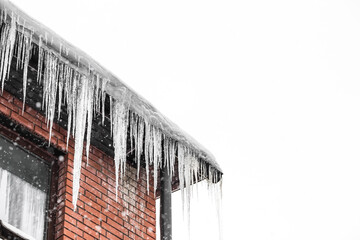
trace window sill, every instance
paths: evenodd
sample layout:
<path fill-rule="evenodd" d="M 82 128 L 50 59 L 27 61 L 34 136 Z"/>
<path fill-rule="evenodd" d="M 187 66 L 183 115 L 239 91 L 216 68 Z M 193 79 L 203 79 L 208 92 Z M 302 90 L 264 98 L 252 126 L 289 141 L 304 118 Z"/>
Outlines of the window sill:
<path fill-rule="evenodd" d="M 11 225 L 1 220 L 0 221 L 0 240 L 3 239 L 24 240 L 37 240 L 22 231 Z"/>

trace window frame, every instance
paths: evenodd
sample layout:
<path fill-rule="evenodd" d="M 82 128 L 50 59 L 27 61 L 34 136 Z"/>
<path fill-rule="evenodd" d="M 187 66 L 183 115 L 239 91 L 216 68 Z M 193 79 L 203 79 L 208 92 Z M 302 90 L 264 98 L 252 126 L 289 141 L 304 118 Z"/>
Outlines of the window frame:
<path fill-rule="evenodd" d="M 46 204 L 47 209 L 46 213 L 44 217 L 45 218 L 44 235 L 45 235 L 44 239 L 48 240 L 55 239 L 56 211 L 57 192 L 58 182 L 59 164 L 58 157 L 61 155 L 62 151 L 55 148 L 55 152 L 53 146 L 48 146 L 47 142 L 44 138 L 40 138 L 35 134 L 26 130 L 20 124 L 16 124 L 13 120 L 8 119 L 9 123 L 5 125 L 13 126 L 14 125 L 18 125 L 21 127 L 18 129 L 12 130 L 2 124 L 5 122 L 1 121 L 0 124 L 0 137 L 9 142 L 14 143 L 24 151 L 30 154 L 39 160 L 43 162 L 49 166 L 50 173 L 49 180 L 49 189 Z M 38 145 L 34 142 L 40 142 L 45 144 Z M 66 157 L 65 153 L 62 154 Z M 0 116 L 1 119 L 4 116 Z M 31 140 L 30 138 L 35 138 Z M 33 141 L 35 139 L 38 141 Z"/>

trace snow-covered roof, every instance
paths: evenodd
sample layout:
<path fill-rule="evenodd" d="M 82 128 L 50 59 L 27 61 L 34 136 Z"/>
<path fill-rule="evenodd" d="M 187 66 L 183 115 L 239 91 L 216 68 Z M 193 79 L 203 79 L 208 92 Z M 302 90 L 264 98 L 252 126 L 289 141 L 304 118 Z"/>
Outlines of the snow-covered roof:
<path fill-rule="evenodd" d="M 64 99 L 68 106 L 68 139 L 70 134 L 76 139 L 75 144 L 74 167 L 74 205 L 76 204 L 78 184 L 80 174 L 83 143 L 86 131 L 87 141 L 86 153 L 88 153 L 93 112 L 101 113 L 104 119 L 104 99 L 106 94 L 110 95 L 110 116 L 115 152 L 115 165 L 120 175 L 125 169 L 127 136 L 130 135 L 131 144 L 135 146 L 135 154 L 140 167 L 140 156 L 144 154 L 148 175 L 150 164 L 157 170 L 164 161 L 170 170 L 174 171 L 174 163 L 178 162 L 179 185 L 181 190 L 199 180 L 198 177 L 208 179 L 210 183 L 218 183 L 222 177 L 222 170 L 212 154 L 191 137 L 164 116 L 147 101 L 129 87 L 121 80 L 82 51 L 66 41 L 49 29 L 32 18 L 8 1 L 0 0 L 1 15 L 0 22 L 2 24 L 0 41 L 0 56 L 2 60 L 0 67 L 0 80 L 3 85 L 6 80 L 13 55 L 17 52 L 17 58 L 24 70 L 24 100 L 26 96 L 27 69 L 33 43 L 38 47 L 38 81 L 42 84 L 44 89 L 43 96 L 45 104 L 45 113 L 51 129 L 52 123 L 56 117 L 55 108 L 57 104 L 56 99 Z M 158 172 L 154 171 L 155 190 Z M 165 158 L 161 159 L 163 151 Z M 130 128 L 130 134 L 126 132 Z"/>

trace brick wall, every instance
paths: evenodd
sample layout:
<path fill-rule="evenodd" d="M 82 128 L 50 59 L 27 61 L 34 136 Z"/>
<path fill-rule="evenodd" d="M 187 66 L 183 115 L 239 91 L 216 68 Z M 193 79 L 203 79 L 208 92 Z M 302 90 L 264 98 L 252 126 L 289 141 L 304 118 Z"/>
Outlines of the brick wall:
<path fill-rule="evenodd" d="M 128 165 L 124 176 L 119 188 L 118 202 L 115 198 L 115 173 L 113 159 L 91 145 L 88 165 L 85 157 L 83 158 L 78 202 L 76 211 L 73 211 L 72 198 L 72 179 L 74 148 L 74 140 L 70 138 L 69 148 L 64 159 L 58 160 L 59 170 L 58 174 L 55 230 L 55 239 L 155 239 L 155 209 L 155 199 L 152 186 L 148 195 L 146 189 L 146 181 L 144 171 L 140 171 L 140 177 L 137 181 L 136 169 Z M 49 138 L 49 132 L 44 116 L 27 105 L 23 114 L 21 101 L 5 91 L 0 98 L 0 113 L 20 124 L 29 131 L 43 138 L 47 142 Z M 54 147 L 65 151 L 66 141 L 66 131 L 54 122 L 51 143 Z"/>

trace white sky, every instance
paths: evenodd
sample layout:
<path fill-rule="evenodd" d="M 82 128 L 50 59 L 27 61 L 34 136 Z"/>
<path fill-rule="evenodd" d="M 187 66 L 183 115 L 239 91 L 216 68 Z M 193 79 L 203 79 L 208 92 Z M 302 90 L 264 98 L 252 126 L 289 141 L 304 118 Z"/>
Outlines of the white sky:
<path fill-rule="evenodd" d="M 86 52 L 115 74 L 206 147 L 215 155 L 224 172 L 223 226 L 224 239 L 236 239 L 253 240 L 268 239 L 319 240 L 360 239 L 360 13 L 360 2 L 347 0 L 332 1 L 328 0 L 274 1 L 259 0 L 241 1 L 184 0 L 180 1 L 128 1 L 110 0 L 96 1 L 82 0 L 42 1 L 12 0 L 28 13 Z M 217 239 L 215 213 L 204 194 L 192 213 L 192 239 Z M 186 226 L 182 221 L 179 194 L 174 194 L 174 240 L 184 239 Z"/>

